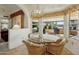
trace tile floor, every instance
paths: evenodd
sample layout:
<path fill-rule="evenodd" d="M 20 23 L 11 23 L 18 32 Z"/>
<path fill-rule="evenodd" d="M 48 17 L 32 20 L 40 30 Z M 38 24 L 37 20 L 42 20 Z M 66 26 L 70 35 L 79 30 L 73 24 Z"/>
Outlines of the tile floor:
<path fill-rule="evenodd" d="M 25 45 L 22 45 L 18 47 L 10 50 L 6 52 L 0 52 L 0 55 L 28 55 L 28 51 Z M 72 55 L 72 53 L 65 48 L 64 48 L 61 55 Z"/>

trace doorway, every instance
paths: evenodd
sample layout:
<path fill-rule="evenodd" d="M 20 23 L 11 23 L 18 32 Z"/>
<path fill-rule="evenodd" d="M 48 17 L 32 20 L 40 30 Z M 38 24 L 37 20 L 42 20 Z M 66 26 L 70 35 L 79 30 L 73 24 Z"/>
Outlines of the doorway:
<path fill-rule="evenodd" d="M 0 17 L 0 52 L 4 52 L 8 51 L 8 37 L 9 33 L 8 35 L 9 25 L 9 18 L 7 17 Z"/>

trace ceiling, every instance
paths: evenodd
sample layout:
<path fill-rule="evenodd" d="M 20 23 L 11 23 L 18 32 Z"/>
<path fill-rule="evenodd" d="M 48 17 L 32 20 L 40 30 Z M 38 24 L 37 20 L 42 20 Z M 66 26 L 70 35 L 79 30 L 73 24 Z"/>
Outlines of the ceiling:
<path fill-rule="evenodd" d="M 44 13 L 55 12 L 60 11 L 70 6 L 72 4 L 23 4 L 24 7 L 29 11 L 37 10 L 38 9 Z M 16 4 L 0 4 L 0 16 L 3 15 L 9 15 L 17 10 L 21 10 L 20 9 Z"/>
<path fill-rule="evenodd" d="M 27 9 L 32 10 L 30 11 L 38 9 L 40 10 L 44 13 L 55 12 L 63 10 L 68 7 L 72 5 L 70 4 L 30 4 L 26 5 Z"/>
<path fill-rule="evenodd" d="M 20 8 L 15 4 L 0 4 L 0 16 L 7 16 L 14 12 L 18 10 L 20 10 Z"/>

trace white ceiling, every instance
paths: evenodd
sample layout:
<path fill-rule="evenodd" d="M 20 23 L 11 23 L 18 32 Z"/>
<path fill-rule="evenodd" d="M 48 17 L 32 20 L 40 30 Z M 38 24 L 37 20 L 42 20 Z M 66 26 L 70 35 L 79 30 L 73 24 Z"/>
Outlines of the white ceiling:
<path fill-rule="evenodd" d="M 27 9 L 31 10 L 38 9 L 44 12 L 44 13 L 55 12 L 63 10 L 71 5 L 72 4 L 29 4 L 31 5 L 26 5 Z"/>
<path fill-rule="evenodd" d="M 39 4 L 41 5 L 35 4 L 24 4 L 23 6 L 29 11 L 30 11 L 34 10 L 39 9 L 45 13 L 52 12 L 60 11 L 70 6 L 70 4 Z M 15 4 L 0 4 L 0 15 L 8 15 L 16 11 L 16 10 L 20 10 L 20 8 Z"/>
<path fill-rule="evenodd" d="M 0 4 L 0 16 L 5 16 L 6 15 L 7 16 L 12 13 L 20 9 L 16 4 Z"/>

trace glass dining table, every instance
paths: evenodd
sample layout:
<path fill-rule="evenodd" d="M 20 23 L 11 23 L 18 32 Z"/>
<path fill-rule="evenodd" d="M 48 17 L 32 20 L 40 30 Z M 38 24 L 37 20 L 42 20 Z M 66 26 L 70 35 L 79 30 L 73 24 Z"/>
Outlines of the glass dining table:
<path fill-rule="evenodd" d="M 44 44 L 45 48 L 46 47 L 44 55 L 45 54 L 49 53 L 47 51 L 47 45 L 50 43 L 54 43 L 58 40 L 63 38 L 59 35 L 55 35 L 43 34 L 43 36 L 44 37 L 40 38 L 39 38 L 37 34 L 35 38 L 35 36 L 33 37 L 32 35 L 32 37 L 28 39 L 28 41 L 38 44 Z"/>
<path fill-rule="evenodd" d="M 27 39 L 32 42 L 42 44 L 40 43 L 44 44 L 43 43 L 45 44 L 46 43 L 50 43 L 55 42 L 60 39 L 62 39 L 62 37 L 58 35 L 55 35 L 43 34 L 43 36 L 44 37 L 40 38 L 35 37 L 37 38 L 32 38 L 34 37 Z"/>

